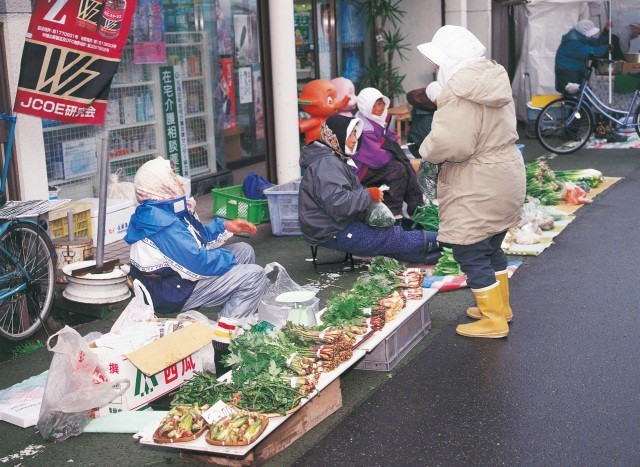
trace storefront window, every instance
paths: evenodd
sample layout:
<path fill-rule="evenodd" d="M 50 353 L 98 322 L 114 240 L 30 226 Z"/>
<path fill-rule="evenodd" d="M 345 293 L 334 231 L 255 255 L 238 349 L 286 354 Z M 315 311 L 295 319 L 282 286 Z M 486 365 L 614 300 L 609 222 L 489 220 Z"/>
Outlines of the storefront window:
<path fill-rule="evenodd" d="M 139 0 L 129 42 L 112 84 L 107 109 L 108 116 L 104 126 L 71 125 L 45 120 L 43 126 L 49 184 L 62 187 L 60 196 L 74 199 L 97 196 L 97 173 L 102 137 L 106 136 L 111 174 L 119 172 L 124 180 L 132 181 L 139 166 L 158 155 L 172 159 L 181 173 L 194 179 L 206 178 L 232 162 L 264 154 L 266 148 L 263 109 L 262 73 L 260 56 L 257 0 L 221 0 L 205 3 L 199 1 Z"/>

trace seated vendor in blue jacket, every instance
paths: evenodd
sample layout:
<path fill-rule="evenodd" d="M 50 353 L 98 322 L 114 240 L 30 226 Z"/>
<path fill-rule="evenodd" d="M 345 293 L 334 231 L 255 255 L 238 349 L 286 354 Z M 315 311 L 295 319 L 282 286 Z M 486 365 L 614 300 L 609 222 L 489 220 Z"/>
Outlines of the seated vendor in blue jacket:
<path fill-rule="evenodd" d="M 142 165 L 136 174 L 134 184 L 139 205 L 131 218 L 125 238 L 130 246 L 131 277 L 141 281 L 148 290 L 152 298 L 155 312 L 161 314 L 175 313 L 204 306 L 209 307 L 222 306 L 219 317 L 243 318 L 252 315 L 256 311 L 266 285 L 266 278 L 263 268 L 255 264 L 255 252 L 249 244 L 241 242 L 223 245 L 234 233 L 256 233 L 256 227 L 251 223 L 242 219 L 228 220 L 217 218 L 205 226 L 197 218 L 194 213 L 195 202 L 186 198 L 183 184 L 171 167 L 169 161 L 159 157 Z"/>

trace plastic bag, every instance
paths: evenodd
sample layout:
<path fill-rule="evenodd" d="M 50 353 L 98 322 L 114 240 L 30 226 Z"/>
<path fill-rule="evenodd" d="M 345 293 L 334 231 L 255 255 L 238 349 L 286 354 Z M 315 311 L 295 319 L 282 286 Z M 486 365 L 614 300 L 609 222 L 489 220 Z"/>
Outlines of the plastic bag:
<path fill-rule="evenodd" d="M 110 182 L 107 187 L 107 199 L 129 199 L 133 201 L 136 200 L 134 183 L 130 182 L 124 182 L 120 181 L 121 169 L 118 169 L 115 174 L 110 174 L 109 178 Z"/>
<path fill-rule="evenodd" d="M 92 410 L 104 406 L 124 393 L 129 387 L 130 383 L 128 379 L 109 381 L 107 374 L 100 365 L 98 356 L 89 347 L 88 343 L 72 328 L 66 326 L 47 340 L 47 348 L 54 353 L 47 378 L 37 428 L 45 440 L 62 441 L 70 437 L 80 435 L 91 419 Z M 57 337 L 56 345 L 52 348 L 50 344 L 53 337 Z"/>
<path fill-rule="evenodd" d="M 282 327 L 286 323 L 291 305 L 276 303 L 276 297 L 282 293 L 296 291 L 310 291 L 317 293 L 318 289 L 313 287 L 305 286 L 301 286 L 291 279 L 285 268 L 277 262 L 267 263 L 264 269 L 269 281 L 258 307 L 258 319 L 262 321 L 266 321 L 272 324 L 277 328 Z M 314 312 L 317 313 L 319 309 L 319 299 L 315 297 L 305 302 L 300 302 L 301 306 L 311 306 Z M 274 281 L 269 280 L 269 274 L 274 271 L 278 271 Z"/>
<path fill-rule="evenodd" d="M 153 302 L 149 293 L 142 283 L 136 279 L 133 282 L 134 296 L 111 327 L 111 332 L 118 331 L 131 325 L 139 322 L 154 318 L 154 311 Z"/>
<path fill-rule="evenodd" d="M 390 209 L 383 203 L 379 202 L 380 203 L 371 203 L 367 209 L 365 215 L 365 223 L 371 226 L 376 227 L 389 227 L 394 224 L 396 219 Z"/>
<path fill-rule="evenodd" d="M 418 172 L 418 182 L 426 198 L 430 201 L 435 200 L 437 195 L 437 181 L 439 166 L 431 163 L 425 160 L 421 160 Z"/>
<path fill-rule="evenodd" d="M 243 190 L 245 197 L 251 199 L 255 200 L 262 199 L 266 199 L 266 196 L 264 194 L 264 190 L 275 186 L 262 177 L 251 171 L 247 175 L 244 180 L 243 185 Z"/>

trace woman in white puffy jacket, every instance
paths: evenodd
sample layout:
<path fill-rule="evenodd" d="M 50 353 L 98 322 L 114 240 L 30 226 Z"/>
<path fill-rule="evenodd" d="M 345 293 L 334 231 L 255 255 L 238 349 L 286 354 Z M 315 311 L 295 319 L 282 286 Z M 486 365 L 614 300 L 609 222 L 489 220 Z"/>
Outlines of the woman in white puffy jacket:
<path fill-rule="evenodd" d="M 478 321 L 456 327 L 457 333 L 464 336 L 498 338 L 507 336 L 509 330 L 508 323 L 513 317 L 509 301 L 507 259 L 501 245 L 508 229 L 518 224 L 525 196 L 525 175 L 523 159 L 515 143 L 518 138 L 515 110 L 509 78 L 504 67 L 485 57 L 486 49 L 472 33 L 460 26 L 444 26 L 437 31 L 431 42 L 419 45 L 418 49 L 438 68 L 438 80 L 443 88 L 438 98 L 431 131 L 422 143 L 419 152 L 421 156 L 431 163 L 440 165 L 437 194 L 440 223 L 438 241 L 452 246 L 454 257 L 467 277 L 467 283 L 473 292 L 477 305 L 467 310 L 467 314 Z"/>

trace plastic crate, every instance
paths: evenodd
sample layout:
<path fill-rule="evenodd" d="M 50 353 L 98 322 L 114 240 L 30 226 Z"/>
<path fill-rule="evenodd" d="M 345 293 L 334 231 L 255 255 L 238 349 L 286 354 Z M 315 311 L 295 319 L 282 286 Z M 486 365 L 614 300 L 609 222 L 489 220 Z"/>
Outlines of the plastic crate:
<path fill-rule="evenodd" d="M 213 215 L 229 219 L 244 219 L 255 224 L 259 224 L 269 221 L 269 216 L 268 203 L 266 199 L 256 200 L 245 198 L 241 185 L 236 185 L 224 188 L 212 189 L 213 206 L 212 211 Z"/>
<path fill-rule="evenodd" d="M 298 217 L 298 196 L 301 177 L 285 184 L 274 186 L 263 191 L 267 198 L 271 222 L 272 232 L 274 236 L 302 235 Z"/>
<path fill-rule="evenodd" d="M 67 212 L 74 211 L 73 218 L 73 229 L 75 237 L 91 237 L 91 211 L 92 207 L 91 203 L 78 201 L 73 201 L 63 205 L 56 209 L 49 211 L 48 216 L 49 231 L 54 238 L 65 237 L 69 235 L 67 216 Z"/>
<path fill-rule="evenodd" d="M 429 331 L 431 327 L 431 320 L 427 301 L 418 308 L 400 325 L 372 350 L 363 357 L 353 368 L 364 370 L 383 371 L 389 371 L 395 367 L 399 362 Z"/>
<path fill-rule="evenodd" d="M 559 94 L 547 94 L 545 95 L 533 95 L 530 102 L 532 107 L 542 108 L 554 100 L 558 99 L 563 96 Z"/>

